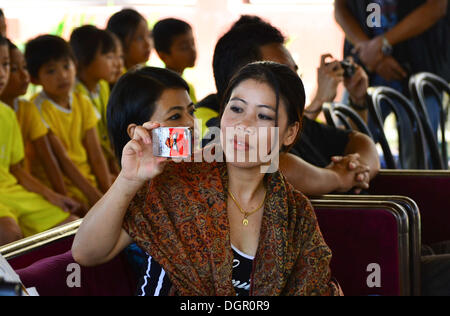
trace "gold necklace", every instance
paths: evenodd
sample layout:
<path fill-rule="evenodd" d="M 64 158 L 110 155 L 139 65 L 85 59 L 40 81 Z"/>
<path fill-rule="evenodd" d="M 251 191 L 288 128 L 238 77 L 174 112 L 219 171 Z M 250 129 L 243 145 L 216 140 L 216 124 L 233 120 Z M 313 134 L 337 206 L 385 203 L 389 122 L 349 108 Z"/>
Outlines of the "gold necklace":
<path fill-rule="evenodd" d="M 249 224 L 249 222 L 248 217 L 252 215 L 261 209 L 265 203 L 267 195 L 267 190 L 266 192 L 263 200 L 260 206 L 259 206 L 254 210 L 250 212 L 245 212 L 242 208 L 233 194 L 229 189 L 228 191 L 230 196 L 235 203 L 239 210 L 244 216 L 242 223 L 244 226 L 248 226 Z"/>

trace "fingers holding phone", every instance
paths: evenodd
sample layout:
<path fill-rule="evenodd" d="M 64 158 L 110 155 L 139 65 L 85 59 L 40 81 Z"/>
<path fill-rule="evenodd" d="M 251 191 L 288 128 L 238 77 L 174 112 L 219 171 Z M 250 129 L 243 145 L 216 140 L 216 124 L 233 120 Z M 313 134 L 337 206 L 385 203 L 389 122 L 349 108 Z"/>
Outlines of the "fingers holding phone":
<path fill-rule="evenodd" d="M 166 158 L 156 157 L 153 153 L 153 143 L 151 135 L 152 131 L 160 127 L 160 124 L 156 122 L 148 122 L 141 126 L 134 125 L 130 125 L 128 129 L 128 133 L 131 139 L 123 149 L 122 160 L 122 176 L 131 181 L 145 182 L 154 178 L 162 173 L 165 164 L 167 160 Z"/>

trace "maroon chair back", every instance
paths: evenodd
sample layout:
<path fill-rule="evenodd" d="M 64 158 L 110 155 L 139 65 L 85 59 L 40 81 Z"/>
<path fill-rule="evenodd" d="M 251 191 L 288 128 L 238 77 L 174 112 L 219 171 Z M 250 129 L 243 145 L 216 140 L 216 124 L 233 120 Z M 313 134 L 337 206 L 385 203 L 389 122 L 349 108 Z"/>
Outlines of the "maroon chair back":
<path fill-rule="evenodd" d="M 322 233 L 333 254 L 331 265 L 333 277 L 337 279 L 346 296 L 406 296 L 411 294 L 409 255 L 409 233 L 408 216 L 402 207 L 394 203 L 389 202 L 347 201 L 312 200 Z M 371 270 L 374 263 L 380 270 L 381 287 L 373 287 L 372 283 L 375 270 Z"/>
<path fill-rule="evenodd" d="M 422 239 L 422 244 L 431 244 L 450 240 L 450 201 L 449 197 L 450 187 L 450 172 L 446 171 L 383 171 L 372 181 L 371 186 L 370 193 L 377 195 L 401 195 L 409 197 L 415 201 L 419 207 L 421 213 Z"/>
<path fill-rule="evenodd" d="M 35 287 L 41 296 L 134 296 L 137 286 L 137 282 L 124 255 L 120 255 L 110 262 L 101 266 L 90 268 L 81 267 L 76 264 L 72 256 L 71 251 L 55 256 L 43 259 L 24 269 L 16 270 L 16 272 L 20 277 L 26 288 Z M 79 284 L 76 283 L 76 276 L 72 273 L 77 273 L 79 268 Z"/>
<path fill-rule="evenodd" d="M 8 260 L 13 269 L 18 270 L 27 267 L 40 260 L 62 254 L 70 250 L 73 242 L 74 236 L 69 236 L 71 237 L 62 238 L 58 240 L 44 246 L 37 248 L 13 258 Z"/>

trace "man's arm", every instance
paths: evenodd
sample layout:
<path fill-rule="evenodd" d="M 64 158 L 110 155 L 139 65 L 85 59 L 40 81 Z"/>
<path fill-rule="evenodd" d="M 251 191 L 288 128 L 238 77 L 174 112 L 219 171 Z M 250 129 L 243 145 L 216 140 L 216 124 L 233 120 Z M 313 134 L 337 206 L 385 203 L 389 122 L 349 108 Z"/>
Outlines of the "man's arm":
<path fill-rule="evenodd" d="M 358 43 L 370 40 L 370 38 L 365 34 L 358 21 L 353 15 L 348 8 L 347 4 L 347 0 L 335 0 L 335 18 L 336 22 L 340 25 L 344 32 L 347 38 L 353 45 L 357 45 Z"/>
<path fill-rule="evenodd" d="M 369 188 L 369 184 L 368 179 L 359 180 L 358 175 L 368 172 L 368 167 L 361 165 L 357 165 L 352 171 L 346 167 L 350 160 L 345 157 L 340 164 L 334 164 L 327 168 L 319 168 L 308 163 L 299 157 L 291 154 L 284 154 L 280 156 L 280 170 L 291 184 L 299 191 L 308 196 L 319 196 L 336 192 L 348 192 L 353 189 L 360 190 Z"/>
<path fill-rule="evenodd" d="M 411 13 L 392 29 L 384 35 L 391 45 L 395 45 L 402 42 L 420 35 L 432 27 L 441 19 L 447 15 L 448 0 L 426 0 L 428 1 Z"/>

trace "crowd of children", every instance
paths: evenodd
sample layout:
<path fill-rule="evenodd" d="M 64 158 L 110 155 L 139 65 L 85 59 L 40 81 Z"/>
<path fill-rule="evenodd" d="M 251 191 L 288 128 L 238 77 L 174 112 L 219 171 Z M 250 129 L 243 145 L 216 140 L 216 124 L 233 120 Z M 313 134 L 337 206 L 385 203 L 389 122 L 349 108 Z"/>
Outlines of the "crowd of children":
<path fill-rule="evenodd" d="M 72 221 L 82 218 L 110 187 L 120 171 L 108 134 L 106 118 L 111 89 L 123 74 L 128 70 L 147 63 L 154 45 L 158 54 L 168 68 L 183 76 L 184 69 L 195 66 L 196 50 L 192 29 L 186 22 L 174 19 L 163 20 L 156 24 L 153 32 L 149 30 L 147 20 L 134 9 L 123 9 L 110 17 L 105 30 L 89 24 L 74 29 L 68 41 L 54 35 L 41 35 L 27 42 L 23 54 L 6 36 L 6 26 L 4 13 L 0 9 L 0 125 L 2 129 L 0 136 L 0 246 Z M 35 95 L 29 100 L 24 99 L 30 83 L 41 87 L 42 91 Z M 191 85 L 191 97 L 195 100 L 195 91 Z"/>

